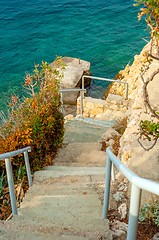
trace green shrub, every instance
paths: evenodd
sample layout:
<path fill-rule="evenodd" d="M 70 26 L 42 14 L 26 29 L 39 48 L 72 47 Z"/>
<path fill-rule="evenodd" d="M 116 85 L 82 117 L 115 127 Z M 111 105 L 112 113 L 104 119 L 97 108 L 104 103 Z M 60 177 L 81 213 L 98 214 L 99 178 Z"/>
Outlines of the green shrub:
<path fill-rule="evenodd" d="M 146 221 L 150 223 L 152 223 L 156 225 L 158 228 L 159 226 L 159 200 L 157 199 L 150 203 L 150 202 L 143 205 L 143 206 L 140 211 L 139 215 L 139 219 L 141 222 Z"/>

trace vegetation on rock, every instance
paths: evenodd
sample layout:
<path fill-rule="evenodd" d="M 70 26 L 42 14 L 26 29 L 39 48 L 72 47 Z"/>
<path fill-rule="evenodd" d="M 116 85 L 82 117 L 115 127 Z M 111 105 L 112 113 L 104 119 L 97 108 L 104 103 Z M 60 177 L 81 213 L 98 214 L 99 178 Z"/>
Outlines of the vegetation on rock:
<path fill-rule="evenodd" d="M 138 20 L 140 20 L 144 15 L 147 24 L 150 28 L 150 33 L 151 39 L 156 41 L 156 38 L 159 39 L 159 4 L 158 0 L 136 0 L 137 3 L 133 5 L 137 6 L 141 6 L 140 11 L 138 14 Z"/>
<path fill-rule="evenodd" d="M 159 68 L 155 71 L 147 78 L 145 78 L 145 74 L 148 70 L 151 63 L 153 59 L 158 60 L 159 60 L 159 1 L 157 0 L 136 0 L 136 4 L 133 5 L 137 6 L 141 6 L 140 11 L 138 14 L 138 20 L 142 19 L 140 18 L 144 16 L 145 16 L 145 18 L 146 22 L 150 29 L 150 50 L 147 54 L 147 63 L 143 65 L 142 69 L 141 70 L 141 77 L 143 84 L 144 101 L 148 109 L 150 110 L 151 114 L 159 120 L 159 116 L 158 111 L 155 110 L 152 106 L 149 100 L 149 96 L 147 88 L 148 88 L 148 85 L 154 78 L 159 72 Z M 141 128 L 139 140 L 141 137 L 146 137 L 149 141 L 153 139 L 154 141 L 153 146 L 147 149 L 145 147 L 145 150 L 150 150 L 155 144 L 156 143 L 159 136 L 158 129 L 159 131 L 158 123 L 153 122 L 149 121 L 145 120 L 147 121 L 141 121 L 140 128 L 140 130 Z"/>
<path fill-rule="evenodd" d="M 140 122 L 140 135 L 139 140 L 138 138 L 140 144 L 144 149 L 148 151 L 154 147 L 159 137 L 159 112 L 154 109 L 151 104 L 149 100 L 148 88 L 148 84 L 153 81 L 156 75 L 159 74 L 159 68 L 153 72 L 151 74 L 149 77 L 145 77 L 145 72 L 146 74 L 148 70 L 153 59 L 159 61 L 159 1 L 157 0 L 136 0 L 137 4 L 134 5 L 137 6 L 142 6 L 142 8 L 140 8 L 140 12 L 138 14 L 138 20 L 142 19 L 140 18 L 144 16 L 145 16 L 145 18 L 146 22 L 150 29 L 150 49 L 148 53 L 147 51 L 147 62 L 143 67 L 141 70 L 141 77 L 143 84 L 144 101 L 146 106 L 149 110 L 152 115 L 152 116 L 157 119 L 155 121 L 145 120 Z M 153 201 L 145 204 L 144 205 L 141 209 L 139 219 L 141 222 L 144 221 L 149 222 L 156 225 L 158 228 L 159 226 L 159 203 L 158 199 L 157 199 Z M 149 140 L 149 141 L 153 141 L 152 146 L 148 148 L 143 146 L 140 141 L 141 138 L 145 138 Z"/>

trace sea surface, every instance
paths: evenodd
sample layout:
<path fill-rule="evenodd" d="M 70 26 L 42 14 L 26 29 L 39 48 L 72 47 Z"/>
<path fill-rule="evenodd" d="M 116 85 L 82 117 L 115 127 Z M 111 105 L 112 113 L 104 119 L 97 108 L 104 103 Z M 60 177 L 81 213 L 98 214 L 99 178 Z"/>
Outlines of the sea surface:
<path fill-rule="evenodd" d="M 43 61 L 51 62 L 55 59 L 56 55 L 63 56 L 77 57 L 91 62 L 91 69 L 92 75 L 102 77 L 112 78 L 117 74 L 119 70 L 124 68 L 126 64 L 131 63 L 135 54 L 139 53 L 145 44 L 144 40 L 148 35 L 144 21 L 138 23 L 137 16 L 138 9 L 133 6 L 133 0 L 66 0 L 13 0 L 0 0 L 0 110 L 4 108 L 9 96 L 15 93 L 21 94 L 22 84 L 24 80 L 25 73 L 31 72 L 35 63 L 40 63 Z"/>

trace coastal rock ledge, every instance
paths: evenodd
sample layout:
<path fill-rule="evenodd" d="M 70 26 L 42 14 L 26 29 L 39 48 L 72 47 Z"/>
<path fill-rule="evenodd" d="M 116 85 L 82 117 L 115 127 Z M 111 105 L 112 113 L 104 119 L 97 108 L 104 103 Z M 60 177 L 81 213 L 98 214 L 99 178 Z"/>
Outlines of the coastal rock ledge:
<path fill-rule="evenodd" d="M 71 88 L 78 88 L 81 86 L 82 80 L 82 76 L 85 75 L 90 75 L 90 62 L 76 58 L 66 57 L 62 57 L 61 59 L 65 67 L 62 79 L 60 84 L 60 88 L 62 89 Z M 64 93 L 63 100 L 64 103 L 67 104 L 76 104 L 77 98 L 79 93 L 75 92 L 70 92 L 68 93 Z M 51 65 L 53 69 L 58 69 L 56 63 L 56 61 L 54 61 Z M 87 84 L 89 85 L 88 81 Z"/>

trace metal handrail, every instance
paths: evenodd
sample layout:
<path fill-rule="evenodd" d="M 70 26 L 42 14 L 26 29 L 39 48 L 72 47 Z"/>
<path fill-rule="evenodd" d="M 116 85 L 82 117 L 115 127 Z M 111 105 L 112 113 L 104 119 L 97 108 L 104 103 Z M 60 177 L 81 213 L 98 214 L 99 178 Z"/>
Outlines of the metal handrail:
<path fill-rule="evenodd" d="M 60 89 L 59 91 L 61 94 L 61 102 L 63 107 L 63 93 L 70 92 L 80 92 L 80 104 L 81 102 L 80 107 L 80 114 L 82 117 L 83 113 L 83 105 L 84 93 L 86 93 L 86 89 L 82 88 L 84 89 L 78 88 L 69 88 L 65 89 Z"/>
<path fill-rule="evenodd" d="M 67 88 L 65 89 L 60 89 L 59 91 L 60 93 L 69 92 L 78 92 L 82 91 L 86 92 L 86 90 L 85 89 L 77 88 Z"/>
<path fill-rule="evenodd" d="M 148 179 L 142 178 L 137 175 L 123 164 L 111 151 L 108 147 L 106 151 L 107 155 L 106 172 L 105 185 L 104 198 L 103 215 L 103 219 L 107 218 L 109 203 L 110 188 L 111 174 L 112 166 L 112 162 L 117 168 L 129 181 L 132 185 L 131 192 L 130 203 L 129 216 L 128 225 L 127 240 L 136 240 L 137 235 L 138 219 L 139 212 L 140 206 L 142 189 L 155 194 L 159 196 L 159 183 L 153 181 Z"/>
<path fill-rule="evenodd" d="M 31 147 L 25 147 L 25 148 L 18 150 L 14 150 L 16 151 L 9 152 L 2 154 L 0 154 L 0 160 L 4 160 L 6 158 L 10 158 L 18 155 L 26 151 L 31 152 Z"/>
<path fill-rule="evenodd" d="M 129 87 L 128 83 L 123 81 L 111 79 L 98 77 L 86 75 L 83 75 L 82 78 L 82 89 L 84 89 L 84 79 L 86 78 L 100 80 L 104 81 L 113 82 L 124 84 L 126 85 L 126 98 L 124 99 L 128 99 L 128 87 Z"/>
<path fill-rule="evenodd" d="M 30 166 L 29 161 L 28 152 L 31 152 L 31 148 L 30 146 L 22 149 L 10 152 L 4 153 L 5 154 L 0 154 L 0 161 L 5 160 L 6 171 L 7 175 L 7 179 L 9 188 L 9 192 L 11 201 L 12 214 L 15 215 L 17 215 L 18 214 L 17 209 L 17 205 L 15 193 L 14 184 L 12 168 L 11 162 L 11 158 L 23 153 L 25 162 L 29 186 L 32 186 L 32 180 Z"/>

